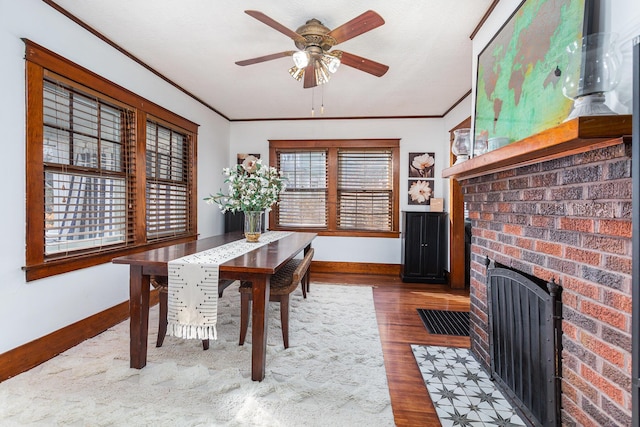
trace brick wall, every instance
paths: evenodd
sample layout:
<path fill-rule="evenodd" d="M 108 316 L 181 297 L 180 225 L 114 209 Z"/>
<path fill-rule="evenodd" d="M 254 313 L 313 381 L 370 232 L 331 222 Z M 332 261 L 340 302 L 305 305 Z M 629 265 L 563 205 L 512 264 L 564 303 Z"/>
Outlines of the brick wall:
<path fill-rule="evenodd" d="M 461 181 L 472 224 L 471 300 L 472 350 L 488 369 L 489 363 L 487 295 L 484 260 L 486 256 L 503 264 L 546 280 L 554 279 L 562 287 L 563 319 L 562 425 L 607 426 L 626 426 L 631 424 L 631 218 L 632 195 L 630 142 L 626 142 L 606 148 Z"/>

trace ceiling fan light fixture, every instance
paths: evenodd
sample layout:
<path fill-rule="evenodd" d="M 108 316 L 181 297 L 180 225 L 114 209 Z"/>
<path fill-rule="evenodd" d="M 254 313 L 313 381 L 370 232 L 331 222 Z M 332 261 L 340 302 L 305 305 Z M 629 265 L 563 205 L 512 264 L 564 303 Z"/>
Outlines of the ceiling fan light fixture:
<path fill-rule="evenodd" d="M 328 82 L 331 76 L 328 68 L 324 61 L 318 60 L 315 64 L 316 81 L 318 85 L 324 84 Z"/>
<path fill-rule="evenodd" d="M 309 56 L 307 52 L 303 51 L 297 51 L 292 55 L 295 66 L 300 69 L 303 69 L 308 65 L 309 61 Z"/>
<path fill-rule="evenodd" d="M 304 75 L 304 68 L 299 68 L 296 66 L 294 66 L 289 69 L 289 73 L 292 77 L 298 81 L 302 81 L 301 80 Z"/>
<path fill-rule="evenodd" d="M 327 65 L 326 66 L 329 72 L 333 74 L 337 71 L 341 63 L 340 59 L 338 57 L 326 54 L 323 54 L 322 58 L 322 62 Z"/>

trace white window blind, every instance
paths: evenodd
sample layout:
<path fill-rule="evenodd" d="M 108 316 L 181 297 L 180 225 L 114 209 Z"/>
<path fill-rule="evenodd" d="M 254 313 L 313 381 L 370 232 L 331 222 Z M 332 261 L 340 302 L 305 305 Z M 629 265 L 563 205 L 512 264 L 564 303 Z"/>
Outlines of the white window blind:
<path fill-rule="evenodd" d="M 155 240 L 186 232 L 189 227 L 188 172 L 188 136 L 184 134 L 149 120 L 147 124 L 146 139 L 146 193 L 146 212 L 147 240 Z"/>
<path fill-rule="evenodd" d="M 106 246 L 127 243 L 132 237 L 128 225 L 127 192 L 124 149 L 131 137 L 133 113 L 121 107 L 111 105 L 106 101 L 54 81 L 45 80 L 43 88 L 43 145 L 45 204 L 44 215 L 45 227 L 44 254 L 49 256 L 83 250 L 87 251 L 98 250 Z"/>
<path fill-rule="evenodd" d="M 339 229 L 388 231 L 392 229 L 393 202 L 393 177 L 392 150 L 359 150 L 339 149 L 338 154 L 338 205 L 337 220 Z"/>
<path fill-rule="evenodd" d="M 278 168 L 286 179 L 286 190 L 281 193 L 277 207 L 277 221 L 280 226 L 289 227 L 327 227 L 327 153 L 323 150 L 316 151 L 278 151 Z"/>

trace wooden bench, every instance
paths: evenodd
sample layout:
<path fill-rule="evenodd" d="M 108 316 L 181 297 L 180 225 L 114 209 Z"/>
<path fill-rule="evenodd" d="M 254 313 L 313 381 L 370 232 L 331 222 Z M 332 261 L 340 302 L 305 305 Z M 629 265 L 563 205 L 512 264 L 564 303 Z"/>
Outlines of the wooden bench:
<path fill-rule="evenodd" d="M 309 269 L 314 253 L 314 249 L 310 248 L 302 259 L 292 259 L 285 264 L 275 275 L 271 276 L 270 285 L 270 302 L 280 302 L 282 334 L 285 348 L 289 347 L 288 331 L 289 321 L 289 296 L 296 288 L 299 283 L 302 285 L 303 293 L 305 299 L 309 283 Z M 252 294 L 251 282 L 242 282 L 239 288 L 241 295 L 241 317 L 239 345 L 243 345 L 245 340 L 249 321 L 249 313 Z"/>

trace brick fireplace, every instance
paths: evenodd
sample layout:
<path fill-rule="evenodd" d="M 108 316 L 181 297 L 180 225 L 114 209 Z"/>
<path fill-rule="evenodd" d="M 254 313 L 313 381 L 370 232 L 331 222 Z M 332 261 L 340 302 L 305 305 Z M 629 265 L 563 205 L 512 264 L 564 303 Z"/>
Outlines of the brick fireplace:
<path fill-rule="evenodd" d="M 485 258 L 489 258 L 512 268 L 547 281 L 555 280 L 562 289 L 562 426 L 627 426 L 631 424 L 631 247 L 632 225 L 631 137 L 631 121 L 629 116 L 615 118 L 579 119 L 444 170 L 443 176 L 458 179 L 472 224 L 471 269 L 471 333 L 472 351 L 480 362 L 489 368 L 488 314 Z"/>

